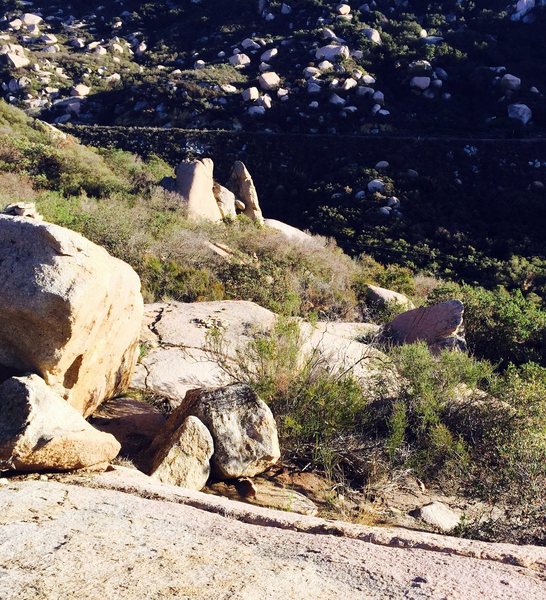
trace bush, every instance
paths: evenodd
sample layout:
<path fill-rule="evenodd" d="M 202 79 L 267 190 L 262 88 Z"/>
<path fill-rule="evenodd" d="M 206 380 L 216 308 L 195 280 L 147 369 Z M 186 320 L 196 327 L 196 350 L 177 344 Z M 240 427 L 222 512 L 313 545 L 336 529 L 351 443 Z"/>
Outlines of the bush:
<path fill-rule="evenodd" d="M 379 412 L 374 404 L 368 409 L 367 425 L 377 435 L 386 437 L 385 447 L 393 468 L 410 468 L 420 477 L 426 480 L 454 479 L 463 477 L 469 462 L 469 454 L 474 434 L 482 425 L 480 419 L 474 422 L 463 422 L 453 418 L 453 414 L 461 407 L 463 395 L 474 401 L 473 396 L 479 386 L 488 387 L 493 377 L 492 367 L 487 363 L 477 361 L 462 353 L 444 352 L 438 357 L 432 356 L 424 343 L 394 347 L 390 352 L 392 363 L 391 367 L 398 375 L 402 383 L 394 394 L 391 388 L 388 397 L 383 400 L 384 406 Z"/>
<path fill-rule="evenodd" d="M 310 351 L 308 355 L 302 354 L 303 342 L 298 321 L 290 318 L 280 317 L 270 332 L 258 332 L 248 346 L 238 351 L 235 361 L 230 360 L 223 345 L 221 331 L 213 332 L 209 339 L 209 349 L 217 357 L 225 357 L 220 363 L 234 381 L 249 384 L 271 408 L 278 425 L 281 446 L 285 458 L 302 465 L 310 463 L 314 468 L 323 470 L 329 477 L 345 481 L 356 476 L 354 461 L 350 449 L 354 442 L 363 409 L 367 401 L 357 381 L 348 373 L 329 368 L 315 351 Z"/>
<path fill-rule="evenodd" d="M 433 303 L 454 298 L 460 299 L 465 305 L 465 313 L 464 317 L 466 337 L 469 347 L 477 356 L 505 366 L 511 362 L 521 364 L 530 361 L 543 362 L 546 338 L 546 312 L 532 299 L 527 298 L 518 290 L 510 292 L 501 287 L 492 291 L 466 285 L 446 284 L 435 289 L 428 297 L 428 302 Z"/>

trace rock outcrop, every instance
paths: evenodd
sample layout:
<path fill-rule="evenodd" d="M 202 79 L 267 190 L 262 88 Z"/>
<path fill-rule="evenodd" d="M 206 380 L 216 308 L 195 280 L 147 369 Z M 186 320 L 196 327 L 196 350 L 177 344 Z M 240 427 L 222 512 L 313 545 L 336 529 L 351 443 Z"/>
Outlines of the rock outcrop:
<path fill-rule="evenodd" d="M 233 370 L 240 355 L 255 338 L 271 330 L 277 321 L 276 314 L 254 303 L 246 301 L 216 301 L 218 302 L 153 304 L 147 306 L 141 342 L 149 348 L 136 369 L 131 386 L 137 390 L 164 398 L 174 408 L 180 405 L 188 390 L 204 387 L 212 388 L 226 385 L 233 382 L 228 370 Z M 368 392 L 373 388 L 385 357 L 382 353 L 369 345 L 356 341 L 361 337 L 372 337 L 378 333 L 378 326 L 359 323 L 321 323 L 312 324 L 301 321 L 301 363 L 311 354 L 333 372 L 350 371 Z"/>
<path fill-rule="evenodd" d="M 210 460 L 214 451 L 213 439 L 209 431 L 202 422 L 196 416 L 188 416 L 172 434 L 160 436 L 162 443 L 152 462 L 151 473 L 153 477 L 165 483 L 198 490 L 204 487 L 210 475 Z"/>
<path fill-rule="evenodd" d="M 121 392 L 129 382 L 137 358 L 139 333 L 142 320 L 143 304 L 138 276 L 129 265 L 112 257 L 103 249 L 76 233 L 58 226 L 27 218 L 0 215 L 0 367 L 9 374 L 38 373 L 51 388 L 86 417 L 105 399 Z"/>
<path fill-rule="evenodd" d="M 168 431 L 178 430 L 180 422 L 183 425 L 189 415 L 197 417 L 211 433 L 214 444 L 214 453 L 211 459 L 212 472 L 215 477 L 222 479 L 233 479 L 243 477 L 252 477 L 264 471 L 277 462 L 280 456 L 280 452 L 276 424 L 270 409 L 247 385 L 233 385 L 212 390 L 201 389 L 189 391 L 183 402 L 173 413 L 167 422 Z"/>
<path fill-rule="evenodd" d="M 466 343 L 463 336 L 463 324 L 464 304 L 458 300 L 451 300 L 427 307 L 422 307 L 402 313 L 386 326 L 385 333 L 388 338 L 398 344 L 409 344 L 420 341 L 425 341 L 433 352 L 439 352 L 444 349 L 466 350 Z"/>
<path fill-rule="evenodd" d="M 93 476 L 65 476 L 66 481 L 16 481 L 0 486 L 0 548 L 0 597 L 9 600 L 34 599 L 83 597 L 87 600 L 186 597 L 196 600 L 263 597 L 269 600 L 386 599 L 399 598 L 467 600 L 472 597 L 493 600 L 543 600 L 545 588 L 546 551 L 542 548 L 486 543 L 398 529 L 366 527 L 257 507 L 163 484 L 131 470 L 117 468 L 111 472 Z M 219 580 L 222 589 L 212 589 Z"/>
<path fill-rule="evenodd" d="M 189 218 L 196 220 L 209 220 L 214 222 L 218 222 L 222 220 L 222 215 L 213 192 L 214 181 L 213 176 L 214 163 L 210 158 L 192 161 L 184 161 L 179 164 L 176 170 L 176 182 L 177 190 L 183 198 L 186 204 Z"/>
<path fill-rule="evenodd" d="M 252 178 L 246 166 L 240 161 L 236 161 L 233 166 L 227 186 L 245 205 L 244 214 L 254 221 L 263 225 L 264 220 L 260 206 L 257 192 Z"/>
<path fill-rule="evenodd" d="M 237 214 L 237 200 L 234 194 L 229 190 L 223 186 L 215 182 L 213 186 L 213 193 L 222 217 L 224 219 L 234 219 Z"/>
<path fill-rule="evenodd" d="M 311 235 L 297 228 L 280 221 L 273 219 L 265 219 L 264 224 L 269 227 L 276 230 L 289 240 L 294 241 L 305 243 L 310 241 L 314 239 Z"/>
<path fill-rule="evenodd" d="M 68 471 L 107 463 L 117 456 L 121 446 L 113 436 L 96 430 L 73 408 L 51 390 L 38 375 L 30 375 L 22 377 L 13 377 L 3 382 L 0 387 L 0 471 Z"/>

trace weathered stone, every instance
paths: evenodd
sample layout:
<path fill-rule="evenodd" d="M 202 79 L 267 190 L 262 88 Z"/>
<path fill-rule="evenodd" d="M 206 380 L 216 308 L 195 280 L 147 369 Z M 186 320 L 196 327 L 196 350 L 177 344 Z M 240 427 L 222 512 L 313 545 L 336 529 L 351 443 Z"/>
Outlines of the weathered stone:
<path fill-rule="evenodd" d="M 264 335 L 272 329 L 278 317 L 274 313 L 251 302 L 241 301 L 220 301 L 216 302 L 155 304 L 148 307 L 141 339 L 150 349 L 142 359 L 136 370 L 132 385 L 135 389 L 164 398 L 173 409 L 181 404 L 188 390 L 204 387 L 217 387 L 229 384 L 232 380 L 229 373 L 235 370 L 241 354 L 258 335 Z M 324 366 L 333 372 L 350 372 L 368 392 L 374 385 L 385 359 L 381 352 L 366 344 L 355 341 L 362 337 L 369 338 L 378 333 L 379 327 L 366 324 L 342 323 L 318 323 L 314 325 L 300 322 L 301 344 L 300 361 L 303 365 L 310 355 L 317 357 Z"/>
<path fill-rule="evenodd" d="M 116 468 L 109 472 L 90 476 L 65 476 L 68 481 L 13 481 L 0 487 L 0 535 L 2 540 L 0 596 L 6 600 L 51 598 L 76 596 L 96 600 L 103 598 L 130 600 L 137 598 L 187 598 L 209 600 L 213 597 L 264 598 L 271 600 L 350 600 L 400 598 L 430 598 L 508 600 L 544 600 L 543 574 L 546 554 L 544 547 L 494 544 L 397 528 L 363 526 L 267 509 L 163 484 L 134 470 Z M 225 582 L 224 589 L 210 590 L 214 582 Z"/>
<path fill-rule="evenodd" d="M 5 55 L 8 62 L 11 67 L 15 69 L 24 68 L 30 64 L 30 60 L 26 57 L 24 55 L 18 54 L 14 52 L 7 52 Z"/>
<path fill-rule="evenodd" d="M 435 528 L 444 532 L 452 531 L 460 523 L 460 516 L 448 506 L 441 502 L 436 501 L 426 505 L 414 511 L 412 514 Z"/>
<path fill-rule="evenodd" d="M 176 170 L 177 189 L 187 205 L 188 217 L 193 220 L 208 220 L 217 222 L 222 220 L 222 215 L 213 192 L 214 181 L 213 180 L 213 174 L 214 162 L 209 158 L 192 161 L 184 161 L 179 164 Z"/>
<path fill-rule="evenodd" d="M 161 436 L 161 440 L 154 443 L 154 447 L 160 446 L 152 460 L 151 475 L 164 483 L 192 489 L 200 490 L 205 486 L 210 474 L 210 460 L 214 451 L 214 446 L 211 434 L 202 422 L 196 416 L 188 416 L 176 430 L 169 436 Z"/>
<path fill-rule="evenodd" d="M 341 59 L 349 57 L 349 49 L 346 45 L 334 44 L 330 44 L 319 48 L 316 50 L 315 57 L 319 60 L 323 59 L 332 62 L 339 58 Z"/>
<path fill-rule="evenodd" d="M 278 88 L 280 85 L 281 80 L 277 73 L 270 71 L 271 72 L 266 72 L 259 76 L 259 81 L 260 87 L 264 90 L 272 90 Z"/>
<path fill-rule="evenodd" d="M 232 55 L 229 59 L 230 64 L 233 66 L 241 66 L 243 67 L 248 65 L 251 61 L 249 56 L 243 53 L 239 53 L 239 54 Z"/>
<path fill-rule="evenodd" d="M 244 214 L 254 221 L 263 225 L 264 221 L 259 202 L 257 191 L 252 178 L 244 163 L 240 161 L 236 161 L 233 166 L 230 177 L 226 187 L 232 191 L 245 205 Z"/>
<path fill-rule="evenodd" d="M 309 234 L 299 229 L 277 220 L 273 219 L 265 219 L 264 221 L 265 225 L 278 231 L 288 239 L 292 241 L 307 242 L 313 240 L 313 237 Z"/>
<path fill-rule="evenodd" d="M 231 191 L 217 183 L 215 181 L 212 190 L 223 219 L 232 219 L 236 217 L 236 200 L 235 195 Z"/>
<path fill-rule="evenodd" d="M 73 408 L 48 387 L 44 381 L 36 374 L 22 377 L 13 377 L 0 384 L 0 471 L 39 471 L 43 470 L 66 471 L 107 463 L 119 453 L 120 446 L 113 436 L 97 431 Z"/>
<path fill-rule="evenodd" d="M 412 302 L 404 295 L 400 293 L 387 289 L 372 285 L 368 285 L 367 294 L 368 299 L 371 303 L 382 307 L 386 307 L 389 305 L 397 305 L 405 310 L 409 310 L 415 308 Z"/>
<path fill-rule="evenodd" d="M 520 89 L 521 85 L 521 79 L 513 75 L 509 74 L 505 74 L 502 78 L 500 82 L 503 89 L 512 91 L 516 91 Z"/>
<path fill-rule="evenodd" d="M 88 415 L 105 399 L 121 392 L 129 382 L 138 355 L 138 338 L 142 319 L 143 307 L 139 278 L 129 265 L 111 256 L 103 249 L 76 233 L 58 226 L 23 217 L 0 216 L 0 366 L 15 374 L 26 372 L 37 373 L 61 396 L 82 414 Z"/>
<path fill-rule="evenodd" d="M 524 104 L 519 103 L 517 104 L 510 104 L 508 107 L 508 114 L 509 118 L 519 121 L 523 125 L 527 125 L 531 120 L 533 116 L 532 110 L 528 106 Z"/>
<path fill-rule="evenodd" d="M 91 90 L 89 86 L 82 84 L 77 84 L 70 91 L 70 95 L 72 96 L 79 97 L 83 97 L 88 96 Z"/>
<path fill-rule="evenodd" d="M 462 336 L 463 330 L 463 324 L 464 304 L 458 300 L 451 300 L 427 307 L 422 307 L 402 313 L 386 326 L 385 333 L 394 342 L 400 344 L 409 344 L 420 341 L 426 342 L 431 350 L 437 352 L 443 349 L 455 349 L 466 350 L 466 344 Z"/>
<path fill-rule="evenodd" d="M 214 452 L 211 461 L 214 476 L 224 479 L 251 477 L 264 471 L 277 462 L 280 456 L 280 452 L 276 424 L 270 409 L 255 393 L 251 388 L 245 385 L 232 385 L 226 387 L 210 390 L 200 389 L 189 391 L 180 407 L 175 410 L 167 422 L 167 426 L 170 431 L 177 429 L 187 416 L 193 415 L 199 418 L 209 430 L 214 441 Z"/>
<path fill-rule="evenodd" d="M 260 95 L 259 90 L 255 87 L 251 87 L 246 89 L 241 93 L 241 94 L 244 100 L 248 102 L 250 101 L 254 101 L 258 99 Z"/>
<path fill-rule="evenodd" d="M 421 91 L 425 90 L 429 88 L 431 83 L 431 78 L 426 76 L 414 76 L 410 81 L 410 87 Z"/>
<path fill-rule="evenodd" d="M 3 211 L 4 214 L 14 216 L 19 216 L 23 217 L 32 218 L 40 221 L 44 219 L 42 217 L 38 212 L 35 204 L 30 202 L 28 203 L 22 202 L 9 204 Z"/>

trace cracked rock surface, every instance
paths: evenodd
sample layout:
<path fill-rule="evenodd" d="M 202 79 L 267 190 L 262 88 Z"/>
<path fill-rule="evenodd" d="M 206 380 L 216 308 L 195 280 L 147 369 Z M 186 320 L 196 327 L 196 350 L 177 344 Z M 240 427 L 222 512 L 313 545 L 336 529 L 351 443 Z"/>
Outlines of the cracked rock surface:
<path fill-rule="evenodd" d="M 120 473 L 80 476 L 54 482 L 2 480 L 0 491 L 0 597 L 7 600 L 135 598 L 248 599 L 378 599 L 477 598 L 498 599 L 542 599 L 546 593 L 544 549 L 473 542 L 398 530 L 376 530 L 264 509 L 152 482 L 147 477 L 121 469 Z"/>

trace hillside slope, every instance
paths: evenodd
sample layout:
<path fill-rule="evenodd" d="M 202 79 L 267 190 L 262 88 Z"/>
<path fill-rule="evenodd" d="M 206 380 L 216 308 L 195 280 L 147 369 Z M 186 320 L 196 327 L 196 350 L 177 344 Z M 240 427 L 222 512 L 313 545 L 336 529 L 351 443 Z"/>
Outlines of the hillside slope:
<path fill-rule="evenodd" d="M 80 3 L 35 1 L 31 10 L 44 20 L 22 19 L 26 3 L 9 0 L 5 5 L 2 38 L 4 98 L 57 122 L 74 121 L 88 123 L 148 125 L 313 132 L 370 132 L 389 131 L 510 134 L 524 130 L 532 134 L 543 133 L 546 125 L 546 50 L 542 42 L 546 16 L 540 2 L 528 1 L 511 4 L 504 0 L 492 0 L 476 3 L 451 0 L 405 2 L 385 0 L 341 4 L 336 0 L 300 0 L 296 2 L 233 0 L 228 3 L 215 0 L 168 2 L 105 1 L 93 12 Z"/>

